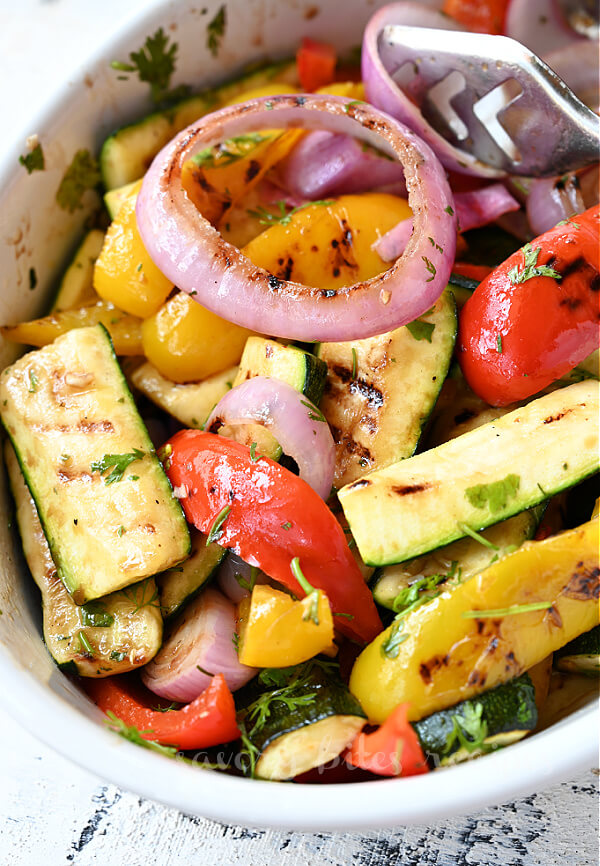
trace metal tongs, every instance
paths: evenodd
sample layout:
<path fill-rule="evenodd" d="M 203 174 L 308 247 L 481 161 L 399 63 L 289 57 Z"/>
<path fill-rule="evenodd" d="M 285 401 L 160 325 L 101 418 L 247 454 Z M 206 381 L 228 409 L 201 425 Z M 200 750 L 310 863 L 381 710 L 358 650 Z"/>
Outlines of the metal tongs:
<path fill-rule="evenodd" d="M 471 160 L 475 158 L 492 168 L 515 175 L 534 176 L 553 176 L 597 162 L 600 157 L 600 118 L 576 97 L 566 84 L 536 55 L 519 42 L 508 37 L 395 25 L 384 27 L 379 37 L 380 58 L 389 75 L 420 110 L 425 120 L 457 150 Z"/>

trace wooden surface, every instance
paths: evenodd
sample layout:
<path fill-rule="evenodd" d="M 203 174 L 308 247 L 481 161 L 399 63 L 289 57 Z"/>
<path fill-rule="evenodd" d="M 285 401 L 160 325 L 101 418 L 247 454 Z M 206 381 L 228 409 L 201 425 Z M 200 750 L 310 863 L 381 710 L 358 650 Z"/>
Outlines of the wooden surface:
<path fill-rule="evenodd" d="M 597 863 L 598 812 L 597 805 L 598 777 L 591 770 L 566 783 L 501 807 L 486 809 L 474 815 L 423 827 L 371 834 L 295 834 L 230 827 L 187 816 L 101 782 L 36 742 L 0 711 L 0 863 L 15 866 L 56 866 L 60 864 L 116 866 L 193 866 L 197 864 L 255 866 L 312 866 L 316 864 L 371 866 L 456 866 L 552 866 L 590 866 Z M 3 108 L 0 117 L 0 144 L 26 128 L 30 113 L 43 104 L 54 88 L 125 15 L 149 3 L 145 0 L 18 0 L 0 0 L 0 84 Z M 73 743 L 73 756 L 77 757 L 77 744 Z"/>

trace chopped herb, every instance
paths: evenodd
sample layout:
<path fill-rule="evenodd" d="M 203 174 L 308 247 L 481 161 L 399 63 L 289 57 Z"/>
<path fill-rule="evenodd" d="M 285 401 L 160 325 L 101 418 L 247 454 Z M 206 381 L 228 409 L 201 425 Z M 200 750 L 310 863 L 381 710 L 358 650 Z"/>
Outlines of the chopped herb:
<path fill-rule="evenodd" d="M 569 224 L 578 229 L 581 227 L 577 224 L 571 222 L 572 216 L 571 218 L 567 218 L 560 221 L 555 225 L 558 227 L 563 226 Z"/>
<path fill-rule="evenodd" d="M 221 41 L 224 35 L 227 22 L 226 10 L 225 5 L 222 5 L 207 26 L 207 47 L 213 56 L 217 56 Z"/>
<path fill-rule="evenodd" d="M 272 110 L 273 108 L 273 103 L 270 101 L 266 101 L 264 104 L 266 110 Z"/>
<path fill-rule="evenodd" d="M 146 739 L 145 735 L 154 733 L 152 730 L 140 730 L 134 726 L 129 726 L 110 711 L 106 711 L 107 718 L 106 723 L 109 728 L 124 738 L 137 745 L 157 752 L 166 756 L 174 758 L 178 751 L 176 747 L 163 745 L 154 740 Z"/>
<path fill-rule="evenodd" d="M 537 266 L 537 260 L 541 251 L 541 247 L 534 247 L 528 242 L 520 251 L 523 253 L 524 261 L 523 269 L 519 270 L 519 266 L 515 265 L 508 273 L 509 278 L 512 285 L 523 283 L 534 277 L 541 276 L 547 276 L 557 280 L 562 279 L 562 275 L 554 269 L 545 265 Z"/>
<path fill-rule="evenodd" d="M 141 271 L 143 266 L 141 262 L 137 265 L 136 271 Z"/>
<path fill-rule="evenodd" d="M 400 619 L 395 621 L 392 626 L 388 635 L 382 643 L 380 648 L 383 656 L 392 659 L 396 658 L 399 653 L 399 647 L 410 636 L 407 634 L 403 634 L 404 620 Z"/>
<path fill-rule="evenodd" d="M 310 420 L 319 422 L 326 423 L 326 419 L 322 412 L 312 403 L 301 399 L 300 403 L 310 410 L 308 416 Z"/>
<path fill-rule="evenodd" d="M 77 150 L 70 165 L 67 169 L 62 179 L 56 194 L 56 200 L 60 208 L 71 213 L 78 209 L 83 207 L 82 199 L 85 192 L 89 189 L 93 189 L 101 182 L 101 176 L 97 160 L 90 154 L 89 150 Z"/>
<path fill-rule="evenodd" d="M 117 533 L 118 537 L 122 537 L 125 531 L 125 527 L 122 525 L 120 525 L 117 530 Z"/>
<path fill-rule="evenodd" d="M 536 602 L 528 604 L 516 605 L 501 609 L 462 611 L 462 618 L 474 618 L 472 619 L 499 617 L 525 613 L 533 611 L 549 609 L 553 606 L 552 602 Z"/>
<path fill-rule="evenodd" d="M 99 600 L 94 600 L 80 607 L 81 619 L 82 626 L 97 627 L 109 627 L 113 625 L 114 621 L 114 616 L 107 612 L 104 604 Z"/>
<path fill-rule="evenodd" d="M 174 702 L 166 707 L 162 707 L 158 706 L 151 708 L 156 712 L 164 713 L 178 710 L 180 705 Z"/>
<path fill-rule="evenodd" d="M 424 282 L 430 282 L 435 278 L 437 271 L 436 267 L 433 264 L 427 257 L 421 255 L 421 257 L 425 264 L 427 271 L 432 275 Z"/>
<path fill-rule="evenodd" d="M 38 388 L 38 380 L 36 374 L 30 367 L 29 372 L 29 387 L 28 389 L 29 393 L 36 393 Z"/>
<path fill-rule="evenodd" d="M 301 570 L 299 559 L 298 557 L 294 557 L 291 562 L 290 567 L 294 576 L 306 594 L 308 602 L 306 611 L 302 620 L 311 620 L 317 625 L 319 625 L 318 608 L 320 597 L 320 590 L 315 589 L 308 581 Z"/>
<path fill-rule="evenodd" d="M 92 646 L 84 632 L 80 631 L 78 634 L 78 639 L 83 653 L 89 656 L 94 656 L 94 651 Z"/>
<path fill-rule="evenodd" d="M 326 200 L 308 201 L 303 204 L 288 210 L 288 206 L 285 201 L 279 201 L 274 204 L 278 209 L 279 213 L 274 213 L 261 206 L 254 210 L 247 210 L 247 214 L 252 217 L 257 218 L 262 225 L 271 225 L 278 224 L 286 226 L 290 223 L 293 216 L 300 211 L 313 206 L 328 206 L 334 203 L 333 199 Z"/>
<path fill-rule="evenodd" d="M 504 353 L 503 352 L 502 335 L 498 333 L 497 338 L 497 352 L 500 354 Z"/>
<path fill-rule="evenodd" d="M 149 607 L 160 607 L 158 600 L 159 591 L 152 577 L 131 586 L 122 589 L 121 592 L 130 603 L 135 606 L 133 612 L 137 613 L 144 608 Z M 149 594 L 149 598 L 145 597 Z"/>
<path fill-rule="evenodd" d="M 544 497 L 548 497 L 549 494 L 545 491 L 539 482 L 537 482 L 537 486 Z"/>
<path fill-rule="evenodd" d="M 67 462 L 71 459 L 71 455 L 64 453 L 60 455 L 60 460 L 63 462 Z"/>
<path fill-rule="evenodd" d="M 29 287 L 32 292 L 35 289 L 38 283 L 38 280 L 35 268 L 31 267 L 29 270 Z"/>
<path fill-rule="evenodd" d="M 357 371 L 357 350 L 354 348 L 351 349 L 352 355 L 352 379 L 356 381 Z"/>
<path fill-rule="evenodd" d="M 243 747 L 240 751 L 240 756 L 244 770 L 252 778 L 254 778 L 257 760 L 260 754 L 258 749 L 250 739 L 244 722 L 238 720 L 238 726 L 240 733 L 240 737 Z"/>
<path fill-rule="evenodd" d="M 509 474 L 504 479 L 487 484 L 481 484 L 470 487 L 465 490 L 465 497 L 473 507 L 480 509 L 488 507 L 491 514 L 495 514 L 502 511 L 507 505 L 509 500 L 515 497 L 520 486 L 520 477 L 515 474 Z"/>
<path fill-rule="evenodd" d="M 365 104 L 365 101 L 361 100 L 353 100 L 349 102 L 344 106 L 344 111 L 345 113 L 349 113 L 349 109 L 354 106 L 357 105 L 361 104 Z"/>
<path fill-rule="evenodd" d="M 354 615 L 348 613 L 340 612 L 333 612 L 333 614 L 332 615 L 337 617 L 346 618 L 349 620 L 353 620 L 354 619 Z"/>
<path fill-rule="evenodd" d="M 139 476 L 137 475 L 130 475 L 129 477 L 128 475 L 128 480 L 132 481 L 136 481 L 139 480 Z"/>
<path fill-rule="evenodd" d="M 218 540 L 223 534 L 223 530 L 221 529 L 231 510 L 231 506 L 225 506 L 218 514 L 215 518 L 208 534 L 206 542 L 207 547 L 213 542 Z"/>
<path fill-rule="evenodd" d="M 235 631 L 232 636 L 232 642 L 236 653 L 239 653 L 239 634 Z"/>
<path fill-rule="evenodd" d="M 253 590 L 257 580 L 260 570 L 255 566 L 251 566 L 250 573 L 250 578 L 248 582 L 240 573 L 235 573 L 235 578 L 239 585 L 251 593 Z"/>
<path fill-rule="evenodd" d="M 286 523 L 281 524 L 281 527 L 286 531 L 291 529 L 292 527 L 292 523 L 289 521 L 284 522 Z"/>
<path fill-rule="evenodd" d="M 454 215 L 454 211 L 452 207 L 449 205 L 444 209 L 445 211 L 445 212 L 452 216 Z"/>
<path fill-rule="evenodd" d="M 400 591 L 393 600 L 392 607 L 397 614 L 396 619 L 399 619 L 407 615 L 420 606 L 433 600 L 441 594 L 440 591 L 432 591 L 441 583 L 451 579 L 454 575 L 457 563 L 453 562 L 452 566 L 448 573 L 444 574 L 435 574 L 422 577 Z"/>
<path fill-rule="evenodd" d="M 497 551 L 499 547 L 490 541 L 478 532 L 474 530 L 466 524 L 459 522 L 458 527 L 464 534 L 469 536 L 482 545 L 490 549 Z"/>
<path fill-rule="evenodd" d="M 456 741 L 470 753 L 476 751 L 491 751 L 493 747 L 484 743 L 488 733 L 487 723 L 482 717 L 483 707 L 480 702 L 474 705 L 466 701 L 461 714 L 452 715 L 453 728 L 447 738 L 443 754 L 446 755 L 455 750 Z"/>
<path fill-rule="evenodd" d="M 259 458 L 256 454 L 257 443 L 253 441 L 250 447 L 250 458 L 252 462 L 257 462 Z"/>
<path fill-rule="evenodd" d="M 175 67 L 178 44 L 174 42 L 168 47 L 169 39 L 161 27 L 153 35 L 148 37 L 140 50 L 129 54 L 131 63 L 123 63 L 119 61 L 113 61 L 110 66 L 117 71 L 132 73 L 137 72 L 140 81 L 148 83 L 151 89 L 151 97 L 154 103 L 172 102 L 184 97 L 190 89 L 185 85 L 170 91 L 169 86 Z"/>
<path fill-rule="evenodd" d="M 108 475 L 104 477 L 105 484 L 110 484 L 121 481 L 125 471 L 131 463 L 144 457 L 144 452 L 136 448 L 132 452 L 123 454 L 106 454 L 98 461 L 94 461 L 91 465 L 92 472 L 97 471 L 102 475 L 112 467 L 112 471 Z M 130 476 L 130 478 L 138 479 L 138 476 Z"/>
<path fill-rule="evenodd" d="M 268 134 L 256 133 L 249 133 L 227 139 L 220 144 L 200 150 L 191 160 L 201 168 L 219 168 L 227 166 L 245 157 L 257 148 L 259 144 L 272 137 Z"/>
<path fill-rule="evenodd" d="M 208 671 L 199 665 L 197 663 L 196 667 L 199 671 L 206 675 L 210 677 L 214 677 L 216 675 L 213 673 Z"/>
<path fill-rule="evenodd" d="M 421 319 L 416 319 L 405 326 L 414 339 L 418 341 L 426 340 L 428 343 L 432 343 L 432 335 L 435 329 L 435 324 L 424 321 Z"/>
<path fill-rule="evenodd" d="M 38 143 L 28 154 L 19 156 L 19 163 L 24 166 L 28 174 L 30 174 L 35 171 L 42 171 L 45 167 L 45 161 L 43 151 L 40 143 Z"/>
<path fill-rule="evenodd" d="M 127 654 L 127 653 L 120 651 L 112 651 L 110 655 L 110 659 L 115 661 L 117 662 L 121 662 L 126 658 Z"/>

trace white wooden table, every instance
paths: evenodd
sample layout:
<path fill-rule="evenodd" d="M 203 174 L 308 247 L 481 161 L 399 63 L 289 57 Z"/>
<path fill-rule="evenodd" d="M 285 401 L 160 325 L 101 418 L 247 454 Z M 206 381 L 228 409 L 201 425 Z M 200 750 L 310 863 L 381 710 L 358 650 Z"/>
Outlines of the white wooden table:
<path fill-rule="evenodd" d="M 426 866 L 531 866 L 535 865 L 590 866 L 597 863 L 598 812 L 597 807 L 598 776 L 590 770 L 571 781 L 501 807 L 485 809 L 475 815 L 421 827 L 367 834 L 290 834 L 223 825 L 181 814 L 100 781 L 42 746 L 0 711 L 0 863 L 15 866 L 44 866 L 101 864 L 105 866 L 170 866 L 204 864 L 255 866 L 306 866 L 316 864 L 371 866 Z M 115 28 L 124 14 L 149 4 L 145 0 L 11 0 L 0 0 L 0 143 L 11 140 L 15 130 L 25 130 L 29 116 L 51 95 L 56 85 L 85 58 L 90 49 Z"/>

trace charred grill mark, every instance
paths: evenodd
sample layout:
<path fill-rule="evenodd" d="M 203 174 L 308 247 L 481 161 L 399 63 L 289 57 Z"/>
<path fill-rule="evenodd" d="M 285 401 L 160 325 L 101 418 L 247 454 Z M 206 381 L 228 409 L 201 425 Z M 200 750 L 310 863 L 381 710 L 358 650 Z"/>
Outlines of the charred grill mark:
<path fill-rule="evenodd" d="M 590 281 L 589 287 L 591 291 L 596 292 L 600 291 L 600 274 L 597 273 Z"/>
<path fill-rule="evenodd" d="M 428 483 L 421 483 L 417 484 L 408 485 L 400 486 L 395 486 L 391 488 L 392 492 L 400 496 L 403 496 L 421 492 L 431 488 L 433 486 Z"/>
<path fill-rule="evenodd" d="M 376 408 L 381 408 L 384 404 L 384 398 L 381 390 L 361 379 L 357 379 L 352 381 L 350 385 L 350 392 L 353 394 L 358 394 L 366 400 L 369 406 Z"/>
<path fill-rule="evenodd" d="M 563 621 L 559 611 L 553 606 L 546 611 L 546 616 L 556 627 L 561 628 L 563 624 Z"/>
<path fill-rule="evenodd" d="M 359 479 L 349 485 L 347 489 L 351 490 L 354 489 L 359 489 L 365 487 L 370 486 L 372 482 L 367 479 Z"/>
<path fill-rule="evenodd" d="M 249 163 L 245 175 L 247 183 L 254 179 L 261 169 L 261 165 L 258 161 L 253 159 Z"/>
<path fill-rule="evenodd" d="M 361 418 L 361 424 L 368 429 L 373 436 L 379 429 L 379 424 L 378 419 L 369 415 L 363 415 Z"/>
<path fill-rule="evenodd" d="M 80 431 L 84 433 L 90 433 L 105 432 L 110 433 L 114 432 L 114 427 L 111 421 L 105 420 L 94 422 L 85 420 L 81 420 L 77 426 Z"/>
<path fill-rule="evenodd" d="M 591 267 L 584 257 L 579 256 L 569 263 L 562 269 L 557 269 L 562 276 L 563 280 L 570 276 L 571 274 Z"/>
<path fill-rule="evenodd" d="M 284 267 L 281 272 L 277 272 L 279 277 L 285 280 L 290 280 L 292 273 L 294 265 L 294 260 L 290 257 L 288 257 Z"/>
<path fill-rule="evenodd" d="M 582 303 L 581 299 L 573 297 L 567 297 L 560 300 L 559 306 L 566 306 L 570 310 L 574 310 L 578 308 Z"/>
<path fill-rule="evenodd" d="M 544 419 L 543 424 L 548 424 L 559 420 L 566 416 L 566 415 L 572 411 L 572 409 L 566 409 L 566 410 L 557 414 L 553 416 L 549 416 L 548 418 Z"/>
<path fill-rule="evenodd" d="M 447 654 L 445 656 L 437 655 L 433 657 L 428 661 L 420 664 L 419 673 L 423 681 L 426 685 L 430 685 L 434 674 L 439 670 L 448 665 L 451 657 Z"/>
<path fill-rule="evenodd" d="M 482 686 L 486 684 L 487 674 L 481 672 L 476 669 L 474 669 L 469 676 L 467 682 L 467 686 Z"/>
<path fill-rule="evenodd" d="M 333 297 L 337 294 L 336 290 L 328 289 L 330 290 L 321 290 L 320 295 L 321 293 L 321 297 L 325 298 L 329 298 Z"/>
<path fill-rule="evenodd" d="M 364 446 L 353 438 L 351 434 L 346 433 L 339 428 L 332 425 L 330 428 L 332 433 L 333 438 L 336 445 L 343 448 L 347 453 L 358 456 L 363 460 L 370 462 L 372 458 L 370 451 Z"/>
<path fill-rule="evenodd" d="M 77 480 L 81 481 L 90 482 L 94 480 L 92 474 L 85 470 L 81 471 L 71 471 L 65 468 L 61 468 L 57 470 L 57 478 L 62 483 L 69 483 Z"/>
<path fill-rule="evenodd" d="M 268 286 L 271 291 L 277 291 L 281 289 L 283 285 L 283 281 L 279 279 L 274 275 L 268 275 Z"/>
<path fill-rule="evenodd" d="M 577 565 L 575 570 L 562 592 L 566 597 L 581 601 L 596 600 L 600 599 L 600 568 L 596 566 L 586 566 L 584 562 L 580 561 Z"/>
<path fill-rule="evenodd" d="M 218 416 L 213 419 L 211 426 L 207 428 L 207 432 L 213 433 L 217 433 L 219 429 L 223 426 L 224 420 Z"/>
<path fill-rule="evenodd" d="M 333 365 L 331 368 L 332 372 L 344 383 L 350 381 L 352 377 L 352 370 L 342 365 Z"/>

